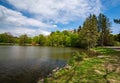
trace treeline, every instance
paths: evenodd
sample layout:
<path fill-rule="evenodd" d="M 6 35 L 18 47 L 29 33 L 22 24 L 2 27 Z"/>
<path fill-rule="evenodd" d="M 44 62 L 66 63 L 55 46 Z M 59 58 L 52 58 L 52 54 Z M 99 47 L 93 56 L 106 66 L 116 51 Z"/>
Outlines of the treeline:
<path fill-rule="evenodd" d="M 97 46 L 106 46 L 119 45 L 120 41 L 120 33 L 115 35 L 111 34 L 111 28 L 110 30 L 111 24 L 108 18 L 103 14 L 99 14 L 99 16 L 97 16 L 93 14 L 86 18 L 82 26 L 79 26 L 78 29 L 70 30 L 72 31 L 65 30 L 61 32 L 59 31 L 51 32 L 51 34 L 47 36 L 45 36 L 41 34 L 37 36 L 31 37 L 29 37 L 25 34 L 18 37 L 15 37 L 13 36 L 9 33 L 4 33 L 0 34 L 0 43 L 10 43 L 22 45 L 34 45 L 47 46 L 64 47 L 76 47 L 87 48 L 91 48 Z"/>

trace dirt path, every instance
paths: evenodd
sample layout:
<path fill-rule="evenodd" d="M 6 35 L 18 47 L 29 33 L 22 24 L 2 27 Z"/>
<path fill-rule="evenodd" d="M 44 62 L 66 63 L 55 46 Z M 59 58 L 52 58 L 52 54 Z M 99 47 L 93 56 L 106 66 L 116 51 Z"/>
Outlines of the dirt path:
<path fill-rule="evenodd" d="M 108 46 L 104 48 L 110 48 L 117 51 L 120 51 L 120 46 Z"/>

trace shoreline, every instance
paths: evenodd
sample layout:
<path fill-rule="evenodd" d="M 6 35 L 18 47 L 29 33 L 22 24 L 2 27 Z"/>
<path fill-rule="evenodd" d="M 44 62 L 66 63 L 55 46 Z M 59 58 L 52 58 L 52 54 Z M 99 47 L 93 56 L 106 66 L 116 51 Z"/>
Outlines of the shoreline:
<path fill-rule="evenodd" d="M 67 69 L 63 68 L 52 74 L 53 76 L 46 78 L 45 79 L 42 83 L 64 83 L 68 82 L 69 83 L 69 82 L 73 83 L 75 82 L 80 83 L 78 82 L 82 83 L 89 82 L 94 83 L 96 79 L 96 82 L 100 83 L 104 83 L 108 82 L 113 83 L 119 83 L 120 77 L 119 78 L 120 69 L 119 64 L 120 66 L 119 59 L 120 57 L 119 56 L 120 52 L 114 50 L 109 48 L 95 48 L 93 49 L 96 53 L 97 52 L 101 53 L 100 56 L 98 56 L 90 58 L 85 58 L 81 61 L 76 61 L 72 63 L 74 64 L 70 64 L 70 69 Z M 117 76 L 115 79 L 114 76 Z M 42 82 L 37 82 L 40 83 Z M 113 56 L 114 55 L 116 56 Z"/>
<path fill-rule="evenodd" d="M 49 74 L 44 78 L 39 79 L 37 83 L 44 83 L 45 79 L 48 78 L 52 77 L 53 75 L 63 69 L 67 69 L 68 70 L 72 67 L 68 64 L 65 65 L 65 66 L 61 68 L 57 67 L 53 69 L 51 73 Z"/>

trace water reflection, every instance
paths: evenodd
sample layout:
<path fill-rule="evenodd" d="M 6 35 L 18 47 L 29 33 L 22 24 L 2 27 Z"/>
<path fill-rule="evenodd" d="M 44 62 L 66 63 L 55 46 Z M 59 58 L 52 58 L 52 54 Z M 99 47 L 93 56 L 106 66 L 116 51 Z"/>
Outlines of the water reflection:
<path fill-rule="evenodd" d="M 35 83 L 38 79 L 40 77 L 44 77 L 50 73 L 54 68 L 59 67 L 63 67 L 70 58 L 72 56 L 70 56 L 72 52 L 76 51 L 76 49 L 70 48 L 62 48 L 44 47 L 37 47 L 29 46 L 23 47 L 25 46 L 0 46 L 0 83 Z"/>

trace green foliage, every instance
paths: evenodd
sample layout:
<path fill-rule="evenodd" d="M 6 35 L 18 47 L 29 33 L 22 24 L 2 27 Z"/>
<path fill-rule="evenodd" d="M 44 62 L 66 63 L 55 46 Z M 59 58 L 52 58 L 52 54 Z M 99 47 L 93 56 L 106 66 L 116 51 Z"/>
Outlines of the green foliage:
<path fill-rule="evenodd" d="M 83 61 L 79 60 L 75 60 L 72 64 L 70 69 L 68 69 L 64 68 L 57 72 L 53 74 L 53 76 L 47 79 L 48 83 L 57 83 L 55 82 L 60 83 L 79 83 L 92 82 L 90 83 L 94 82 L 98 82 L 99 83 L 101 80 L 101 82 L 105 82 L 105 81 L 102 75 L 96 73 L 94 70 L 95 67 L 101 67 L 102 62 L 103 64 L 102 60 L 94 58 L 95 59 L 81 60 Z M 80 55 L 77 51 L 75 54 L 75 56 L 79 56 Z M 77 58 L 72 57 L 75 59 Z"/>
<path fill-rule="evenodd" d="M 95 15 L 90 15 L 85 21 L 83 25 L 83 27 L 80 32 L 79 35 L 79 37 L 80 47 L 85 48 L 89 48 L 87 49 L 94 47 L 96 45 L 98 37 L 97 26 L 97 19 Z"/>
<path fill-rule="evenodd" d="M 94 48 L 95 51 L 96 49 L 96 51 L 101 53 L 105 55 L 116 54 L 117 52 L 116 51 L 109 48 L 105 48 L 97 47 L 99 48 Z"/>
<path fill-rule="evenodd" d="M 46 45 L 50 46 L 61 47 L 71 47 L 69 46 L 74 47 L 78 45 L 78 34 L 76 33 L 69 33 L 71 32 L 64 30 L 66 31 L 60 32 L 59 31 L 53 32 L 48 36 L 47 40 L 46 44 L 47 43 Z"/>
<path fill-rule="evenodd" d="M 117 34 L 115 38 L 117 39 L 114 39 L 120 42 L 120 33 L 118 34 Z M 114 21 L 115 23 L 120 24 L 120 19 L 114 19 Z"/>
<path fill-rule="evenodd" d="M 115 40 L 116 41 L 120 42 L 120 33 L 114 36 Z"/>
<path fill-rule="evenodd" d="M 0 43 L 14 43 L 15 41 L 13 36 L 9 33 L 3 33 L 1 34 L 0 35 Z"/>
<path fill-rule="evenodd" d="M 82 26 L 79 26 L 78 29 L 74 29 L 70 31 L 71 30 L 65 30 L 61 32 L 59 31 L 51 32 L 51 34 L 47 36 L 45 36 L 41 34 L 37 36 L 31 37 L 29 37 L 25 34 L 24 34 L 19 37 L 13 37 L 10 33 L 6 33 L 0 34 L 0 43 L 19 43 L 21 45 L 29 44 L 29 46 L 32 42 L 32 45 L 48 46 L 61 47 L 78 47 L 88 49 L 92 48 L 96 46 L 108 46 L 119 45 L 120 39 L 120 34 L 114 35 L 110 34 L 111 32 L 110 28 L 111 24 L 109 21 L 109 19 L 103 14 L 99 14 L 98 18 L 97 16 L 93 14 L 86 18 Z"/>
<path fill-rule="evenodd" d="M 30 42 L 28 37 L 25 33 L 23 36 L 22 34 L 19 38 L 19 45 L 25 45 Z"/>
<path fill-rule="evenodd" d="M 76 51 L 73 55 L 73 59 L 76 61 L 82 61 L 83 59 L 83 55 L 82 55 L 78 52 Z"/>
<path fill-rule="evenodd" d="M 34 36 L 32 41 L 36 43 L 39 43 L 39 37 L 38 36 Z"/>
<path fill-rule="evenodd" d="M 114 41 L 114 46 L 120 46 L 120 42 L 116 41 Z"/>
<path fill-rule="evenodd" d="M 51 46 L 60 47 L 58 46 L 63 46 L 63 42 L 64 44 L 63 40 L 64 38 L 64 34 L 58 31 L 57 31 L 53 33 L 52 33 L 48 36 L 48 40 L 46 41 L 48 41 L 47 45 Z"/>
<path fill-rule="evenodd" d="M 110 23 L 108 18 L 103 14 L 99 14 L 98 19 L 98 31 L 100 34 L 99 40 L 98 41 L 98 45 L 102 46 L 111 45 L 111 39 L 113 42 L 113 37 L 112 39 L 110 33 L 111 33 L 110 29 L 111 23 Z"/>
<path fill-rule="evenodd" d="M 113 62 L 116 62 L 117 59 L 118 61 L 117 63 L 114 63 L 117 64 L 119 63 L 119 58 L 118 58 L 114 56 L 110 56 L 108 57 L 101 58 L 95 57 L 91 58 L 87 58 L 81 61 L 82 60 L 74 60 L 77 59 L 73 57 L 72 60 L 72 64 L 70 63 L 69 62 L 70 68 L 67 68 L 65 67 L 54 73 L 53 74 L 51 77 L 47 78 L 47 83 L 104 83 L 113 82 L 109 80 L 111 79 L 115 81 L 115 83 L 116 83 L 120 81 L 120 76 L 119 76 L 120 74 L 114 71 L 107 71 L 113 67 L 111 66 L 107 69 L 106 68 L 106 62 L 109 63 L 110 63 L 111 60 L 113 60 Z M 111 49 L 105 48 L 94 48 L 95 51 L 100 52 L 105 55 L 114 54 L 115 54 L 115 51 Z M 76 52 L 75 51 L 74 56 L 78 56 L 82 53 Z M 112 65 L 114 65 L 115 64 L 111 64 Z M 118 67 L 119 69 L 119 64 Z M 118 55 L 119 57 L 119 54 Z"/>
<path fill-rule="evenodd" d="M 79 47 L 79 43 L 78 38 L 79 40 L 79 35 L 76 33 L 72 34 L 71 35 L 71 46 L 74 47 Z"/>
<path fill-rule="evenodd" d="M 44 46 L 46 42 L 46 37 L 43 35 L 41 34 L 38 36 L 33 37 L 33 41 L 35 44 L 39 44 L 40 46 Z"/>

